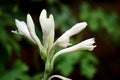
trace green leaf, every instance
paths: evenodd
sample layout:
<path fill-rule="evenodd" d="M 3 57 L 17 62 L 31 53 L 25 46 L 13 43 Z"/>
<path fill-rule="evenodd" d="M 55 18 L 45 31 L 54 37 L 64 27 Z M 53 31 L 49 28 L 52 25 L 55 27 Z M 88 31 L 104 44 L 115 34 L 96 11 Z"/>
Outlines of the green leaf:
<path fill-rule="evenodd" d="M 23 63 L 19 60 L 17 60 L 14 65 L 13 69 L 9 70 L 5 70 L 3 74 L 0 78 L 0 80 L 30 80 L 30 77 L 25 73 L 28 71 L 28 67 Z"/>
<path fill-rule="evenodd" d="M 77 62 L 79 58 L 79 54 L 80 56 L 79 52 L 73 52 L 75 53 L 70 53 L 62 55 L 59 57 L 58 58 L 56 62 L 58 64 L 55 66 L 57 71 L 58 69 L 63 75 L 67 76 L 74 70 L 74 66 Z"/>
<path fill-rule="evenodd" d="M 60 10 L 58 9 L 54 6 L 50 9 L 51 11 L 51 13 L 53 13 L 55 20 L 56 28 L 62 31 L 63 32 L 64 32 L 73 26 L 77 21 L 73 14 L 72 13 L 69 7 L 70 6 L 65 5 L 61 5 Z M 67 14 L 66 15 L 66 13 L 67 13 Z"/>
<path fill-rule="evenodd" d="M 97 67 L 96 67 L 98 64 L 98 60 L 90 53 L 92 52 L 86 51 L 82 51 L 83 53 L 82 57 L 81 55 L 80 66 L 80 72 L 81 74 L 89 79 L 92 79 L 93 78 L 95 73 L 96 73 Z"/>
<path fill-rule="evenodd" d="M 18 69 L 22 72 L 24 72 L 28 71 L 28 68 L 26 64 L 25 64 L 19 60 L 17 60 L 14 65 L 13 67 Z"/>
<path fill-rule="evenodd" d="M 88 20 L 90 16 L 89 12 L 90 14 L 90 7 L 88 3 L 84 2 L 83 2 L 80 7 L 80 11 L 79 18 L 82 20 Z"/>

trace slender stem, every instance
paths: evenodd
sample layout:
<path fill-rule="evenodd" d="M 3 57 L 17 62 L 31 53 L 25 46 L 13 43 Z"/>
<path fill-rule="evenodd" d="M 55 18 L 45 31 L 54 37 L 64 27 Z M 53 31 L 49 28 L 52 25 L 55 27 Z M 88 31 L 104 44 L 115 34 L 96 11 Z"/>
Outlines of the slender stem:
<path fill-rule="evenodd" d="M 51 66 L 49 58 L 47 58 L 47 60 L 45 62 L 45 70 L 43 74 L 43 79 L 41 80 L 48 80 L 48 76 L 49 76 L 53 69 L 53 67 Z"/>
<path fill-rule="evenodd" d="M 43 78 L 42 80 L 47 80 L 48 78 L 48 74 L 45 72 L 44 71 Z"/>

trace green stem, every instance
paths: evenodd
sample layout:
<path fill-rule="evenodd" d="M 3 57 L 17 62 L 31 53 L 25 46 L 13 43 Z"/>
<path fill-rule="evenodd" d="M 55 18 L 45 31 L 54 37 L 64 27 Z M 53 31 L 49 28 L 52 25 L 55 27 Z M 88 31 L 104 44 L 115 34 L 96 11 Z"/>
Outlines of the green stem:
<path fill-rule="evenodd" d="M 43 78 L 42 80 L 47 80 L 48 78 L 48 74 L 45 72 L 44 71 Z"/>
<path fill-rule="evenodd" d="M 45 71 L 44 71 L 42 80 L 48 80 L 48 78 L 51 73 L 53 69 L 50 64 L 50 61 L 48 57 L 45 64 Z"/>

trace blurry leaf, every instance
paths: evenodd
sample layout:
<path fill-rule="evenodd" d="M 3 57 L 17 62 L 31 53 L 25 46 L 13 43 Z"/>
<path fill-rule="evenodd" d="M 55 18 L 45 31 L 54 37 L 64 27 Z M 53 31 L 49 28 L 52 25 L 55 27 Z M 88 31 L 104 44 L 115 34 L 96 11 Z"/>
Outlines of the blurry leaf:
<path fill-rule="evenodd" d="M 16 41 L 10 38 L 9 40 L 10 42 L 10 47 L 12 48 L 12 52 L 15 52 L 17 56 L 20 56 L 20 47 L 18 43 L 16 42 L 14 42 Z"/>
<path fill-rule="evenodd" d="M 99 32 L 101 29 L 100 21 L 101 23 L 100 17 L 103 17 L 101 16 L 100 15 L 102 11 L 100 10 L 102 9 L 97 9 L 99 10 L 93 11 L 92 10 L 91 14 L 89 13 L 91 17 L 90 19 L 89 17 L 89 22 L 88 23 L 89 27 L 92 32 Z"/>
<path fill-rule="evenodd" d="M 15 6 L 14 4 L 13 11 L 15 13 L 19 11 L 18 4 L 16 4 Z"/>
<path fill-rule="evenodd" d="M 80 7 L 80 13 L 79 18 L 82 20 L 86 20 L 90 17 L 90 13 L 89 15 L 90 11 L 90 6 L 87 4 L 89 3 L 83 2 Z"/>
<path fill-rule="evenodd" d="M 87 21 L 89 29 L 93 32 L 98 33 L 99 33 L 103 30 L 105 30 L 107 34 L 106 37 L 110 36 L 113 41 L 118 43 L 119 42 L 120 44 L 120 34 L 118 30 L 120 29 L 119 24 L 119 20 L 120 18 L 115 12 L 111 11 L 106 11 L 99 7 L 92 9 L 91 9 L 89 4 L 86 2 L 84 2 L 80 7 L 80 12 L 79 16 L 80 20 L 82 20 Z"/>
<path fill-rule="evenodd" d="M 7 6 L 0 5 L 1 9 L 0 10 L 0 33 L 1 31 L 0 38 L 0 43 L 1 43 L 3 48 L 5 49 L 6 53 L 10 54 L 9 55 L 10 57 L 13 52 L 17 54 L 18 56 L 20 51 L 19 44 L 15 41 L 20 40 L 20 36 L 18 39 L 18 37 L 15 39 L 12 38 L 15 36 L 11 36 L 12 32 L 10 35 L 11 30 L 9 29 L 13 29 L 12 28 L 15 24 L 14 20 L 16 16 L 22 18 L 23 18 L 22 14 L 19 12 L 19 8 L 17 4 L 13 5 L 14 4 L 9 4 L 9 2 Z"/>
<path fill-rule="evenodd" d="M 66 5 L 61 5 L 60 8 L 60 10 L 53 6 L 50 10 L 52 11 L 53 15 L 54 15 L 56 28 L 62 31 L 63 32 L 64 32 L 68 29 L 72 27 L 77 21 L 73 14 L 71 12 L 70 8 Z M 67 13 L 67 14 L 66 15 L 66 13 Z"/>
<path fill-rule="evenodd" d="M 22 62 L 19 60 L 17 60 L 14 65 L 13 67 L 20 70 L 21 72 L 25 72 L 29 70 L 28 69 L 27 65 L 26 65 Z"/>
<path fill-rule="evenodd" d="M 3 74 L 4 75 L 0 77 L 0 80 L 30 80 L 30 78 L 26 73 L 28 70 L 28 68 L 25 64 L 18 60 L 18 61 L 15 62 L 13 69 L 9 70 L 11 71 L 7 71 Z"/>
<path fill-rule="evenodd" d="M 47 0 L 48 2 L 48 3 L 52 4 L 56 2 L 57 1 L 59 0 Z"/>
<path fill-rule="evenodd" d="M 5 66 L 7 63 L 9 59 L 8 54 L 7 55 L 2 47 L 0 49 L 0 77 L 4 75 L 5 71 Z"/>
<path fill-rule="evenodd" d="M 80 66 L 81 64 L 80 68 L 80 72 L 81 74 L 89 79 L 92 79 L 93 78 L 95 73 L 96 73 L 97 67 L 96 67 L 98 63 L 98 61 L 92 54 L 91 56 L 91 52 L 87 51 L 82 51 L 82 55 L 80 61 Z"/>
<path fill-rule="evenodd" d="M 57 62 L 56 65 L 57 63 L 56 68 L 57 70 L 61 70 L 60 71 L 63 75 L 67 76 L 74 70 L 74 66 L 78 60 L 79 58 L 79 54 L 80 56 L 79 52 L 75 52 L 73 53 L 61 55 L 61 56 L 57 58 L 59 59 L 55 62 Z"/>
<path fill-rule="evenodd" d="M 7 44 L 5 44 L 5 47 L 9 56 L 11 56 L 12 50 L 12 49 L 11 45 Z"/>

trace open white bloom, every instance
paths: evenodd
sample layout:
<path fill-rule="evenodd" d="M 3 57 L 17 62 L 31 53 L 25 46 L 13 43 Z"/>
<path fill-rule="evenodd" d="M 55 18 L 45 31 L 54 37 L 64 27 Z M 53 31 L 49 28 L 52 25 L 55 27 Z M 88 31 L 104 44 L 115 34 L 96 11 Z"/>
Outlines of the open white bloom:
<path fill-rule="evenodd" d="M 30 40 L 37 45 L 38 45 L 38 46 L 41 51 L 42 52 L 44 48 L 43 47 L 40 40 L 39 39 L 36 34 L 35 31 L 34 23 L 31 16 L 29 15 L 31 14 L 27 14 L 27 25 L 24 21 L 20 21 L 16 19 L 15 18 L 15 23 L 18 29 L 18 31 L 13 31 L 11 32 L 16 33 L 22 35 L 26 37 Z"/>
<path fill-rule="evenodd" d="M 90 38 L 90 39 L 85 40 L 75 45 L 61 50 L 56 53 L 53 57 L 51 63 L 53 65 L 56 58 L 60 55 L 67 53 L 74 52 L 80 50 L 87 50 L 91 51 L 97 46 L 92 44 L 96 43 L 95 42 L 95 39 L 94 38 Z"/>
<path fill-rule="evenodd" d="M 24 21 L 20 21 L 16 19 L 15 18 L 15 23 L 18 29 L 18 31 L 11 31 L 14 33 L 18 34 L 23 35 L 29 39 L 33 42 L 35 43 L 35 42 L 31 36 L 27 26 L 25 22 Z"/>
<path fill-rule="evenodd" d="M 54 28 L 55 24 L 54 23 L 54 19 L 52 13 L 49 17 L 48 19 L 47 17 L 47 13 L 45 9 L 43 9 L 40 15 L 39 19 L 41 26 L 43 34 L 43 43 L 45 48 L 47 49 L 51 48 L 52 44 L 53 46 L 54 38 Z"/>
<path fill-rule="evenodd" d="M 73 80 L 69 78 L 68 78 L 58 75 L 54 75 L 52 76 L 47 80 L 53 80 L 51 79 L 56 77 L 62 80 Z"/>
<path fill-rule="evenodd" d="M 12 31 L 12 32 L 23 35 L 32 41 L 36 44 L 40 44 L 41 46 L 41 43 L 37 36 L 35 32 L 35 29 L 33 21 L 31 16 L 29 15 L 31 14 L 27 14 L 27 25 L 24 21 L 20 21 L 16 19 L 15 18 L 15 22 L 18 29 L 18 31 Z"/>
<path fill-rule="evenodd" d="M 61 36 L 56 40 L 55 44 L 63 47 L 67 47 L 68 46 L 72 44 L 68 42 L 71 40 L 69 40 L 71 36 L 75 35 L 82 31 L 87 25 L 87 23 L 85 22 L 80 22 L 82 23 L 78 23 L 72 27 L 72 28 L 68 30 Z"/>

